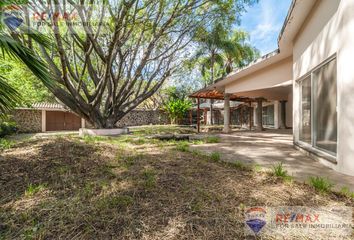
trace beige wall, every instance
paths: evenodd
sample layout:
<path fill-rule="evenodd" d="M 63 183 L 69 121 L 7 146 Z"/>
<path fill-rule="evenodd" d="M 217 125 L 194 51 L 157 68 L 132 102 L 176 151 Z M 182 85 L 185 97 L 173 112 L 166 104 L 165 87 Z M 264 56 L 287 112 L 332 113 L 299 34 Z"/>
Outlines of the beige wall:
<path fill-rule="evenodd" d="M 241 78 L 236 80 L 229 84 L 225 86 L 225 93 L 234 93 L 252 91 L 267 88 L 271 86 L 275 86 L 282 83 L 293 80 L 292 69 L 293 64 L 291 56 L 279 62 Z"/>
<path fill-rule="evenodd" d="M 293 57 L 294 65 L 294 79 L 296 80 L 304 76 L 317 66 L 333 55 L 337 55 L 338 76 L 337 74 L 338 116 L 338 145 L 337 164 L 331 164 L 326 161 L 322 162 L 338 171 L 354 176 L 354 82 L 354 69 L 353 65 L 354 41 L 354 0 L 319 0 L 316 4 L 294 41 Z M 299 90 L 298 85 L 294 80 L 294 99 L 294 135 L 295 141 L 298 141 L 299 111 Z"/>

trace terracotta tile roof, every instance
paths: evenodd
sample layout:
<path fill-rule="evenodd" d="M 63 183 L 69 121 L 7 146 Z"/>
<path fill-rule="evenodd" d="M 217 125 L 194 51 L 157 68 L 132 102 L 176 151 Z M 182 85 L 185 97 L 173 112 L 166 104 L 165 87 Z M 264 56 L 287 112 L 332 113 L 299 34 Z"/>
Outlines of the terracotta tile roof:
<path fill-rule="evenodd" d="M 40 103 L 34 103 L 32 106 L 32 108 L 37 109 L 46 109 L 61 110 L 65 110 L 69 109 L 65 106 L 61 104 L 57 103 L 50 103 L 42 102 Z"/>

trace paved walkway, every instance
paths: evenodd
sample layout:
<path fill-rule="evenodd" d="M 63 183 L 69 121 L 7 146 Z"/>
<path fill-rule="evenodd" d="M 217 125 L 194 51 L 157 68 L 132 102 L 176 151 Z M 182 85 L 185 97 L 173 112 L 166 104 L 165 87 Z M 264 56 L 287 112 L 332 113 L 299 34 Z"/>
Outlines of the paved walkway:
<path fill-rule="evenodd" d="M 266 168 L 270 168 L 275 164 L 282 162 L 285 169 L 298 181 L 308 181 L 309 177 L 314 176 L 326 177 L 334 183 L 336 184 L 336 189 L 339 190 L 344 186 L 348 187 L 354 192 L 354 177 L 341 174 L 325 166 L 297 150 L 293 146 L 292 133 L 288 130 L 268 130 L 264 132 L 244 131 L 236 132 L 228 135 L 224 134 L 220 134 L 221 142 L 216 144 L 198 145 L 192 147 L 209 153 L 216 151 L 221 153 L 223 160 L 232 162 L 233 161 L 239 161 L 251 164 L 257 164 Z"/>

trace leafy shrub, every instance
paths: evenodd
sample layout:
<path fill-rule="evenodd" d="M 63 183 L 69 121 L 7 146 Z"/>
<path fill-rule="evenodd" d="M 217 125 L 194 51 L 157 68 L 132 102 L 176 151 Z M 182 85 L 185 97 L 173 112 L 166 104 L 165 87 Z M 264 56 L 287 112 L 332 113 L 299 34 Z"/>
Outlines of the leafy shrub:
<path fill-rule="evenodd" d="M 249 167 L 242 162 L 240 161 L 237 161 L 230 163 L 230 166 L 234 168 L 238 169 L 242 171 L 246 171 L 250 170 L 250 167 Z"/>
<path fill-rule="evenodd" d="M 17 132 L 17 127 L 15 122 L 4 122 L 0 123 L 0 137 L 2 137 L 13 134 Z"/>
<path fill-rule="evenodd" d="M 191 102 L 188 100 L 176 99 L 172 99 L 166 103 L 164 108 L 168 114 L 172 124 L 178 124 L 181 119 L 184 115 L 191 107 Z"/>
<path fill-rule="evenodd" d="M 321 192 L 323 193 L 330 192 L 334 185 L 333 183 L 332 183 L 327 179 L 320 177 L 310 177 L 310 185 L 316 189 L 316 190 Z"/>
<path fill-rule="evenodd" d="M 13 145 L 13 142 L 9 140 L 1 138 L 0 139 L 0 150 L 10 149 Z"/>

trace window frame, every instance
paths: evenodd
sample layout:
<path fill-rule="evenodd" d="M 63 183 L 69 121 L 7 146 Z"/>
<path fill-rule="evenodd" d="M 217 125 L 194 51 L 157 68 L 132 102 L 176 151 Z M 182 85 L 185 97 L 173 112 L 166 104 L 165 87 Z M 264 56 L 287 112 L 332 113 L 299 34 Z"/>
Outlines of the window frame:
<path fill-rule="evenodd" d="M 338 93 L 338 70 L 337 53 L 331 56 L 297 80 L 296 79 L 297 86 L 299 90 L 299 105 L 298 103 L 299 111 L 298 131 L 297 138 L 297 142 L 306 147 L 312 150 L 319 151 L 327 154 L 332 157 L 337 158 L 338 150 L 338 130 L 337 133 L 337 148 L 336 152 L 332 152 L 322 148 L 316 146 L 316 136 L 317 138 L 316 123 L 314 113 L 315 107 L 314 90 L 315 92 L 314 85 L 314 73 L 326 65 L 335 60 L 336 62 L 337 76 L 336 74 L 337 94 L 336 98 L 337 124 L 337 130 L 338 128 L 338 100 L 339 102 Z M 311 145 L 307 142 L 302 141 L 300 138 L 301 120 L 303 115 L 302 110 L 302 82 L 308 78 L 310 76 L 311 86 Z"/>

